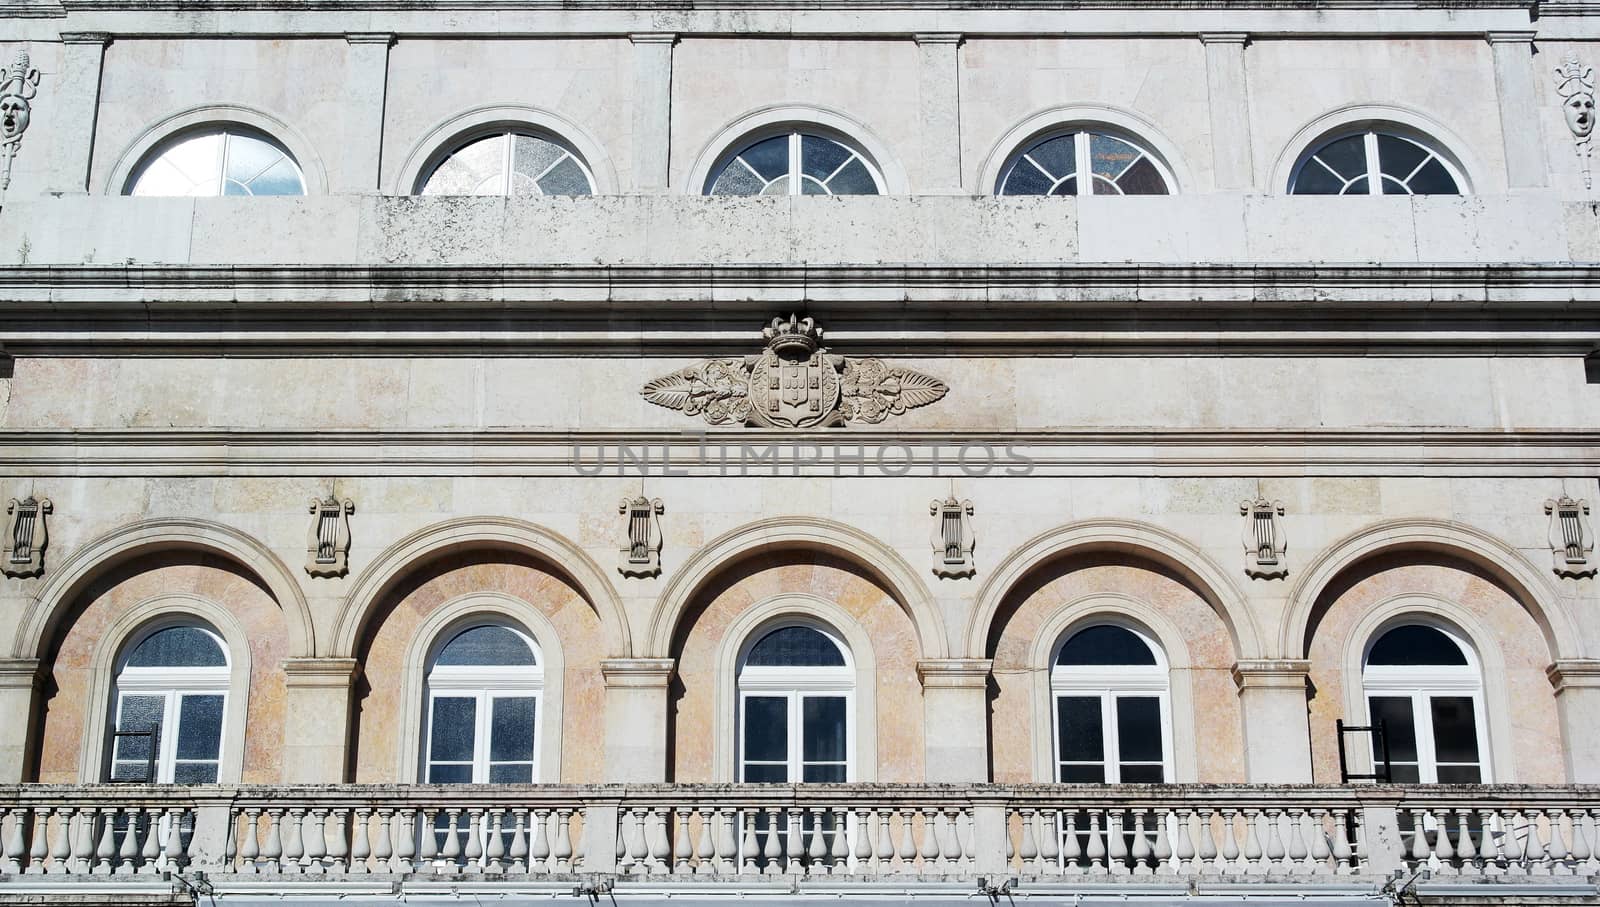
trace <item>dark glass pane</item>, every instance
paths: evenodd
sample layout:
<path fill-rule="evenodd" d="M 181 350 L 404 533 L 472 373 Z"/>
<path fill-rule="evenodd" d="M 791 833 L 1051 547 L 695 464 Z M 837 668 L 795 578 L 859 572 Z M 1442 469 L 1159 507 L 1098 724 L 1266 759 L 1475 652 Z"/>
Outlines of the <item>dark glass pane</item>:
<path fill-rule="evenodd" d="M 121 698 L 117 727 L 117 731 L 160 731 L 164 715 L 165 697 L 158 695 L 128 695 Z M 123 738 L 125 746 L 139 746 L 143 745 L 140 741 L 148 738 L 131 738 Z M 128 756 L 124 758 L 145 758 L 146 754 L 141 752 L 136 756 Z"/>
<path fill-rule="evenodd" d="M 847 760 L 846 745 L 846 701 L 844 697 L 807 696 L 802 701 L 803 734 L 802 739 L 802 760 L 808 762 L 841 762 Z"/>
<path fill-rule="evenodd" d="M 1139 150 L 1119 139 L 1104 135 L 1095 134 L 1090 136 L 1090 147 L 1091 169 L 1094 174 L 1114 180 L 1140 156 Z"/>
<path fill-rule="evenodd" d="M 496 666 L 530 666 L 536 664 L 532 650 L 520 635 L 506 627 L 486 625 L 469 628 L 456 635 L 440 652 L 435 661 L 435 665 Z"/>
<path fill-rule="evenodd" d="M 472 761 L 474 754 L 477 703 L 475 699 L 462 697 L 438 697 L 433 700 L 430 739 L 430 759 L 437 761 Z"/>
<path fill-rule="evenodd" d="M 1104 764 L 1068 764 L 1060 766 L 1060 781 L 1064 783 L 1106 783 Z"/>
<path fill-rule="evenodd" d="M 1076 177 L 1072 177 L 1067 179 L 1055 187 L 1050 194 L 1056 196 L 1074 196 L 1078 194 Z"/>
<path fill-rule="evenodd" d="M 787 723 L 788 711 L 788 700 L 783 697 L 751 696 L 744 699 L 744 759 L 755 761 L 782 761 L 788 759 Z"/>
<path fill-rule="evenodd" d="M 1126 171 L 1116 184 L 1125 195 L 1168 195 L 1168 188 L 1154 164 L 1147 158 L 1143 158 Z"/>
<path fill-rule="evenodd" d="M 1385 176 L 1379 178 L 1383 194 L 1388 195 L 1409 195 L 1410 191 L 1405 184 L 1394 178 Z"/>
<path fill-rule="evenodd" d="M 748 666 L 804 666 L 845 667 L 845 661 L 838 647 L 822 633 L 809 627 L 790 626 L 780 628 L 767 634 L 752 647 L 746 660 Z"/>
<path fill-rule="evenodd" d="M 1152 697 L 1119 697 L 1116 701 L 1116 706 L 1120 761 L 1161 762 L 1163 755 L 1159 699 Z"/>
<path fill-rule="evenodd" d="M 1029 161 L 1017 158 L 1004 180 L 999 195 L 1045 195 L 1049 193 L 1054 181 L 1045 175 Z"/>
<path fill-rule="evenodd" d="M 801 135 L 801 173 L 824 181 L 851 157 L 851 152 L 838 143 L 818 136 Z"/>
<path fill-rule="evenodd" d="M 205 784 L 216 783 L 218 775 L 218 764 L 214 762 L 195 762 L 189 763 L 179 762 L 174 767 L 174 783 L 181 784 Z"/>
<path fill-rule="evenodd" d="M 497 697 L 492 700 L 491 713 L 490 760 L 495 762 L 506 761 L 532 761 L 535 731 L 535 699 L 531 697 Z"/>
<path fill-rule="evenodd" d="M 1430 154 L 1416 143 L 1395 136 L 1387 135 L 1379 135 L 1377 139 L 1379 154 L 1379 167 L 1382 174 L 1392 176 L 1403 181 L 1413 173 Z"/>
<path fill-rule="evenodd" d="M 1372 646 L 1367 663 L 1373 665 L 1409 665 L 1464 666 L 1468 663 L 1460 647 L 1443 633 L 1434 628 L 1420 625 L 1405 625 L 1389 630 Z"/>
<path fill-rule="evenodd" d="M 1409 697 L 1395 697 L 1375 696 L 1369 698 L 1369 708 L 1374 726 L 1384 725 L 1391 759 L 1398 762 L 1416 762 L 1418 757 L 1412 701 Z M 1383 754 L 1381 750 L 1374 753 L 1375 762 L 1381 760 Z"/>
<path fill-rule="evenodd" d="M 1308 160 L 1303 166 L 1294 184 L 1293 194 L 1316 195 L 1338 195 L 1344 190 L 1345 182 L 1315 160 Z"/>
<path fill-rule="evenodd" d="M 1411 193 L 1422 194 L 1459 195 L 1460 190 L 1455 180 L 1441 162 L 1435 159 L 1425 164 L 1409 182 Z"/>
<path fill-rule="evenodd" d="M 1431 696 L 1430 704 L 1435 746 L 1435 755 L 1438 762 L 1451 763 L 1479 763 L 1479 753 L 1473 701 L 1470 697 L 1452 696 Z"/>
<path fill-rule="evenodd" d="M 771 138 L 750 146 L 739 154 L 750 166 L 766 180 L 771 180 L 788 172 L 789 168 L 789 137 L 785 135 Z"/>
<path fill-rule="evenodd" d="M 1482 783 L 1480 767 L 1476 765 L 1468 765 L 1466 766 L 1438 766 L 1437 771 L 1439 783 L 1454 784 L 1475 784 Z"/>
<path fill-rule="evenodd" d="M 1120 777 L 1121 783 L 1164 783 L 1163 765 L 1133 765 L 1123 764 L 1119 766 Z"/>
<path fill-rule="evenodd" d="M 1100 699 L 1096 697 L 1061 696 L 1057 698 L 1059 760 L 1064 761 L 1102 761 L 1105 757 Z"/>
<path fill-rule="evenodd" d="M 182 760 L 213 760 L 219 757 L 223 710 L 223 697 L 219 695 L 185 695 L 180 700 L 176 758 Z"/>
<path fill-rule="evenodd" d="M 180 626 L 159 630 L 144 639 L 134 650 L 125 664 L 129 667 L 227 667 L 227 660 L 221 648 L 209 633 L 197 627 Z"/>
<path fill-rule="evenodd" d="M 1365 175 L 1352 182 L 1345 190 L 1343 194 L 1350 195 L 1365 195 L 1369 194 L 1369 180 Z"/>
<path fill-rule="evenodd" d="M 805 765 L 802 771 L 802 779 L 804 783 L 844 783 L 846 779 L 846 767 L 842 765 Z"/>
<path fill-rule="evenodd" d="M 472 783 L 472 766 L 459 764 L 445 765 L 434 764 L 429 766 L 427 782 L 435 784 L 457 784 Z"/>
<path fill-rule="evenodd" d="M 591 194 L 591 188 L 587 175 L 573 158 L 567 157 L 548 172 L 538 182 L 540 189 L 545 195 L 562 196 L 586 196 Z"/>
<path fill-rule="evenodd" d="M 827 184 L 829 191 L 835 195 L 875 195 L 879 192 L 870 172 L 860 159 L 856 158 L 842 168 Z"/>
<path fill-rule="evenodd" d="M 760 194 L 767 183 L 738 160 L 730 162 L 718 176 L 708 194 L 723 196 L 751 196 Z"/>
<path fill-rule="evenodd" d="M 111 781 L 130 783 L 153 783 L 156 779 L 151 775 L 152 767 L 147 761 L 118 761 L 114 763 L 111 776 Z"/>
<path fill-rule="evenodd" d="M 1404 764 L 1398 763 L 1391 763 L 1389 781 L 1398 784 L 1409 784 L 1420 783 L 1420 771 L 1418 765 L 1411 763 Z M 1381 771 L 1381 766 L 1375 765 L 1375 771 Z"/>
<path fill-rule="evenodd" d="M 1364 136 L 1356 135 L 1334 141 L 1324 146 L 1316 152 L 1315 156 L 1344 179 L 1348 180 L 1365 174 L 1367 170 L 1365 143 Z"/>
<path fill-rule="evenodd" d="M 497 784 L 532 783 L 532 764 L 503 764 L 501 765 L 491 765 L 489 771 L 489 783 Z"/>
<path fill-rule="evenodd" d="M 1155 666 L 1157 662 L 1149 646 L 1135 634 L 1122 627 L 1111 625 L 1098 625 L 1076 632 L 1062 647 L 1056 663 L 1066 666 L 1093 666 L 1116 665 Z"/>
<path fill-rule="evenodd" d="M 1033 146 L 1025 153 L 1030 157 L 1055 180 L 1076 173 L 1076 147 L 1075 136 L 1071 134 L 1048 139 Z"/>
<path fill-rule="evenodd" d="M 744 776 L 742 780 L 747 783 L 788 783 L 787 766 L 783 764 L 773 765 L 752 765 L 746 764 L 744 768 Z"/>
<path fill-rule="evenodd" d="M 830 194 L 826 186 L 811 178 L 803 178 L 800 183 L 801 191 L 802 195 L 821 196 L 825 196 Z"/>

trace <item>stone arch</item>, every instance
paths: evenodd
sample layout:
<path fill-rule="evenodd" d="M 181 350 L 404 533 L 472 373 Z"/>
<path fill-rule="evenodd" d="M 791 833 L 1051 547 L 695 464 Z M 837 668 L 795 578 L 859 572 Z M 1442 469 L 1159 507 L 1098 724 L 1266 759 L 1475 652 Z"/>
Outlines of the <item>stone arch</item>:
<path fill-rule="evenodd" d="M 1033 538 L 1001 561 L 979 590 L 961 647 L 966 658 L 984 658 L 995 618 L 1008 594 L 1037 568 L 1070 553 L 1113 552 L 1148 559 L 1177 573 L 1211 605 L 1228 629 L 1238 661 L 1264 658 L 1260 629 L 1241 592 L 1221 569 L 1195 545 L 1176 535 L 1151 524 L 1131 520 L 1103 519 L 1077 522 L 1058 527 Z"/>
<path fill-rule="evenodd" d="M 862 120 L 844 111 L 808 104 L 774 104 L 748 111 L 727 123 L 704 146 L 689 168 L 683 193 L 692 196 L 702 194 L 714 167 L 738 151 L 742 143 L 758 139 L 770 131 L 809 126 L 843 139 L 868 160 L 882 178 L 885 195 L 901 195 L 909 193 L 910 187 L 904 168 L 885 142 Z"/>
<path fill-rule="evenodd" d="M 450 554 L 473 550 L 509 549 L 533 555 L 571 583 L 595 611 L 606 632 L 614 657 L 631 657 L 633 650 L 630 629 L 618 594 L 599 566 L 580 547 L 560 534 L 535 524 L 507 517 L 470 517 L 453 519 L 425 527 L 396 542 L 380 554 L 353 585 L 341 608 L 326 656 L 352 659 L 375 608 L 394 584 L 424 562 Z"/>
<path fill-rule="evenodd" d="M 1305 659 L 1316 606 L 1330 584 L 1349 568 L 1380 554 L 1417 551 L 1458 557 L 1482 569 L 1507 588 L 1536 621 L 1544 635 L 1552 661 L 1584 657 L 1584 648 L 1553 584 L 1511 546 L 1472 526 L 1450 520 L 1407 519 L 1382 522 L 1351 534 L 1319 554 L 1298 577 L 1291 588 L 1277 649 L 1282 658 Z"/>
<path fill-rule="evenodd" d="M 192 551 L 215 554 L 237 563 L 264 586 L 284 614 L 290 657 L 309 657 L 315 653 L 315 632 L 310 609 L 302 589 L 288 567 L 264 544 L 239 530 L 212 521 L 189 519 L 146 520 L 115 529 L 76 551 L 48 576 L 20 626 L 11 651 L 14 658 L 40 659 L 50 639 L 82 591 L 109 570 L 147 554 L 159 552 Z"/>
<path fill-rule="evenodd" d="M 723 567 L 756 553 L 785 549 L 822 550 L 861 566 L 890 592 L 915 624 L 922 659 L 946 658 L 949 646 L 943 619 L 925 583 L 897 552 L 869 534 L 839 522 L 813 517 L 777 517 L 750 523 L 727 532 L 697 551 L 670 579 L 651 613 L 642 657 L 671 658 L 672 641 L 681 620 L 693 599 Z"/>

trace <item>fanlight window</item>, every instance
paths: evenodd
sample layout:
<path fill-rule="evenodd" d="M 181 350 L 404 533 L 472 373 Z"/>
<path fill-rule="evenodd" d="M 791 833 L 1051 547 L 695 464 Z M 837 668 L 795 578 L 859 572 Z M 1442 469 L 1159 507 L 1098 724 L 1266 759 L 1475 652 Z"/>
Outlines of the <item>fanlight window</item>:
<path fill-rule="evenodd" d="M 1054 709 L 1057 780 L 1064 782 L 1089 783 L 1162 783 L 1171 778 L 1171 737 L 1167 666 L 1158 646 L 1142 632 L 1117 624 L 1098 624 L 1075 632 L 1061 647 L 1051 674 Z"/>
<path fill-rule="evenodd" d="M 1488 783 L 1489 779 L 1481 674 L 1466 644 L 1451 632 L 1425 624 L 1406 624 L 1391 628 L 1369 646 L 1364 665 L 1363 686 L 1371 725 L 1381 725 L 1388 744 L 1390 780 L 1397 783 Z M 1374 761 L 1382 761 L 1383 755 L 1374 736 Z"/>
<path fill-rule="evenodd" d="M 229 662 L 224 644 L 212 630 L 197 625 L 170 625 L 147 634 L 123 657 L 115 682 L 109 779 L 118 782 L 198 784 L 217 783 L 222 753 L 222 739 L 230 682 Z"/>
<path fill-rule="evenodd" d="M 306 194 L 304 177 L 298 164 L 286 150 L 265 135 L 233 126 L 229 126 L 197 134 L 191 133 L 161 147 L 140 166 L 126 193 L 135 196 L 297 196 Z"/>
<path fill-rule="evenodd" d="M 481 624 L 458 631 L 433 657 L 427 678 L 424 782 L 431 783 L 531 783 L 537 779 L 540 702 L 543 685 L 543 672 L 534 642 L 519 630 L 501 624 Z"/>
<path fill-rule="evenodd" d="M 809 625 L 788 625 L 767 632 L 746 652 L 738 674 L 739 780 L 745 782 L 844 782 L 851 779 L 851 728 L 850 712 L 855 677 L 842 644 L 830 634 Z"/>
<path fill-rule="evenodd" d="M 877 195 L 883 192 L 882 183 L 872 166 L 857 152 L 836 140 L 814 133 L 794 131 L 755 142 L 735 154 L 716 170 L 707 185 L 706 194 L 736 196 L 775 195 Z"/>
<path fill-rule="evenodd" d="M 1373 187 L 1380 186 L 1382 195 L 1459 195 L 1463 181 L 1453 165 L 1435 151 L 1415 140 L 1393 133 L 1369 130 L 1336 138 L 1321 145 L 1305 157 L 1298 166 L 1290 188 L 1291 194 L 1330 195 L 1360 195 L 1375 194 Z"/>
<path fill-rule="evenodd" d="M 996 189 L 997 194 L 1005 196 L 1094 194 L 1101 195 L 1165 195 L 1171 193 L 1173 182 L 1165 167 L 1148 151 L 1123 138 L 1101 133 L 1082 131 L 1055 135 L 1036 142 L 1013 157 L 1003 169 Z"/>
<path fill-rule="evenodd" d="M 423 195 L 584 196 L 595 194 L 593 178 L 585 164 L 562 144 L 528 133 L 508 131 L 475 138 L 458 147 L 434 167 L 418 192 Z"/>

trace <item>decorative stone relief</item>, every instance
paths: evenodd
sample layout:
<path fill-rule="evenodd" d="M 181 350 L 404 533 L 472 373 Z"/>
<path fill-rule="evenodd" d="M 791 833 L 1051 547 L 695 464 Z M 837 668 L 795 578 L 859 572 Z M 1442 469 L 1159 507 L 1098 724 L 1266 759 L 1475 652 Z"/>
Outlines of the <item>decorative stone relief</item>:
<path fill-rule="evenodd" d="M 1564 117 L 1575 142 L 1575 150 L 1578 156 L 1586 188 L 1592 188 L 1592 136 L 1595 126 L 1595 84 L 1593 68 L 1582 63 L 1575 52 L 1569 52 L 1563 64 L 1554 71 L 1557 90 L 1562 99 Z"/>
<path fill-rule="evenodd" d="M 1558 576 L 1574 578 L 1595 576 L 1597 569 L 1594 559 L 1594 538 L 1589 519 L 1590 508 L 1586 500 L 1575 500 L 1564 494 L 1558 499 L 1547 500 L 1543 508 L 1549 517 L 1548 540 L 1551 547 L 1554 571 Z"/>
<path fill-rule="evenodd" d="M 7 505 L 8 523 L 3 552 L 0 556 L 0 570 L 5 576 L 17 578 L 35 577 L 43 574 L 43 557 L 48 544 L 47 516 L 53 512 L 53 503 L 47 499 L 40 500 L 30 496 L 22 500 L 11 499 Z"/>
<path fill-rule="evenodd" d="M 975 542 L 970 520 L 975 508 L 970 500 L 959 501 L 952 495 L 943 500 L 934 500 L 930 505 L 930 513 L 936 519 L 929 537 L 933 551 L 933 573 L 942 578 L 964 578 L 976 574 L 973 553 Z"/>
<path fill-rule="evenodd" d="M 710 425 L 738 424 L 767 428 L 813 428 L 855 423 L 877 424 L 911 409 L 935 403 L 949 391 L 944 382 L 922 373 L 876 359 L 860 359 L 831 355 L 822 346 L 823 330 L 811 319 L 791 315 L 787 322 L 777 317 L 762 331 L 768 345 L 761 355 L 739 359 L 709 359 L 647 383 L 640 392 L 649 402 L 702 418 Z"/>
<path fill-rule="evenodd" d="M 658 517 L 664 512 L 664 505 L 661 499 L 650 499 L 642 495 L 631 499 L 622 499 L 618 512 L 627 516 L 628 545 L 621 549 L 618 570 L 624 577 L 655 577 L 661 572 L 660 557 L 663 541 Z"/>
<path fill-rule="evenodd" d="M 31 101 L 35 97 L 40 79 L 39 70 L 32 67 L 28 53 L 19 51 L 4 75 L 4 81 L 0 83 L 0 156 L 4 157 L 0 169 L 0 189 L 9 188 L 13 160 L 20 147 L 22 137 L 31 121 Z"/>
<path fill-rule="evenodd" d="M 331 495 L 325 499 L 313 499 L 309 509 L 312 519 L 308 533 L 308 552 L 305 570 L 312 577 L 342 577 L 348 572 L 348 555 L 351 539 L 348 516 L 354 512 L 354 502 L 348 498 L 342 501 Z"/>
<path fill-rule="evenodd" d="M 1281 520 L 1285 511 L 1282 503 L 1261 499 L 1241 501 L 1240 512 L 1245 519 L 1241 537 L 1245 553 L 1245 572 L 1253 578 L 1264 579 L 1282 578 L 1287 575 L 1286 539 Z"/>

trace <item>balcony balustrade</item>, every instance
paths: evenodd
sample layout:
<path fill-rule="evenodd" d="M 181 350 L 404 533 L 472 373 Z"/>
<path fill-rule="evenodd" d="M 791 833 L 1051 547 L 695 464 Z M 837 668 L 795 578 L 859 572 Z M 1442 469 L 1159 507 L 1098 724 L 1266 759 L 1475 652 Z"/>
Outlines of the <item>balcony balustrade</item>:
<path fill-rule="evenodd" d="M 1600 871 L 1600 788 L 1507 786 L 1250 786 L 855 785 L 325 786 L 318 787 L 85 785 L 0 787 L 0 874 L 11 876 L 199 876 L 211 881 L 320 876 L 551 882 L 606 877 L 625 882 L 754 882 L 762 879 L 967 882 L 983 877 L 1050 883 L 1228 879 L 1346 884 L 1428 869 L 1434 878 L 1584 884 Z"/>

